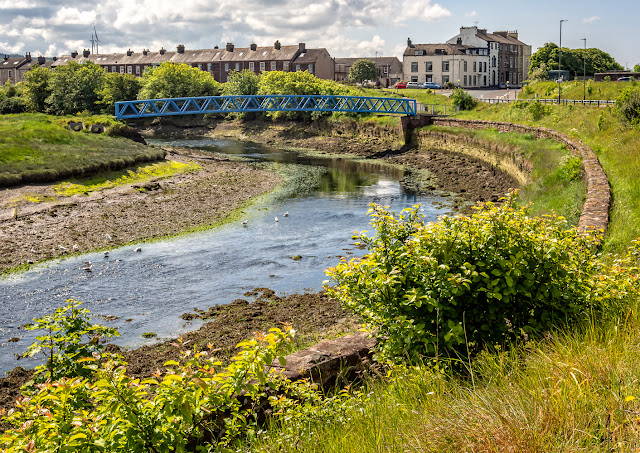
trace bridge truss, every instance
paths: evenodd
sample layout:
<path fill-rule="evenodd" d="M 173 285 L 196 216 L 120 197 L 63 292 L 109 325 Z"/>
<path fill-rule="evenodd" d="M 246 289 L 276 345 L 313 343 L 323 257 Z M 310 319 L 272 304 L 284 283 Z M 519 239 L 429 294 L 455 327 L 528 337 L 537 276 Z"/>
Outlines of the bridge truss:
<path fill-rule="evenodd" d="M 277 111 L 306 112 L 342 112 L 394 114 L 414 116 L 417 114 L 416 99 L 398 98 L 345 96 L 304 95 L 236 95 L 232 96 L 215 96 L 159 99 L 142 100 L 115 102 L 116 119 L 122 119 L 193 114 L 220 113 L 268 112 Z"/>

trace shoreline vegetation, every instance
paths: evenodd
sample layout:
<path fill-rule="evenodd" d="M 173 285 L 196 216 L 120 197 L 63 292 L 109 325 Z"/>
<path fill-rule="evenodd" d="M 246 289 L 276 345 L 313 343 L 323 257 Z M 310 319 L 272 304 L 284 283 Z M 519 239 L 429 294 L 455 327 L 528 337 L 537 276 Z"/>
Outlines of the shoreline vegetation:
<path fill-rule="evenodd" d="M 254 451 L 280 451 L 285 443 L 290 451 L 371 451 L 384 444 L 392 450 L 400 446 L 432 451 L 466 451 L 515 449 L 519 451 L 574 451 L 578 448 L 595 448 L 599 451 L 608 451 L 612 448 L 632 448 L 640 445 L 639 437 L 635 428 L 640 391 L 634 378 L 638 373 L 637 333 L 640 320 L 634 298 L 624 319 L 614 316 L 562 332 L 550 332 L 546 338 L 527 341 L 508 350 L 487 351 L 464 367 L 462 375 L 454 376 L 428 362 L 420 366 L 394 369 L 380 382 L 367 382 L 363 391 L 350 393 L 351 400 L 331 400 L 325 412 L 307 413 L 308 423 L 293 420 L 262 434 L 253 445 Z M 635 211 L 628 201 L 637 199 L 635 192 L 621 198 L 619 190 L 636 184 L 624 182 L 618 168 L 621 157 L 588 131 L 588 127 L 605 122 L 604 130 L 614 125 L 611 109 L 600 118 L 580 111 L 572 121 L 562 117 L 574 114 L 574 109 L 551 108 L 542 121 L 530 119 L 528 110 L 511 106 L 480 107 L 476 111 L 461 114 L 462 118 L 520 122 L 558 129 L 590 145 L 598 155 L 611 181 L 614 197 L 620 197 L 612 210 L 612 228 L 605 238 L 604 251 L 619 253 L 636 231 L 636 225 L 625 228 L 619 223 Z M 550 196 L 548 207 L 568 205 L 574 215 L 585 188 L 576 176 L 576 163 L 551 146 L 549 151 L 556 154 L 561 169 L 549 181 L 543 182 L 555 164 L 548 161 L 533 163 L 533 167 L 546 163 L 531 199 L 544 199 L 544 185 L 564 180 L 571 184 L 571 203 Z M 339 150 L 332 137 L 317 134 L 312 140 L 331 143 L 324 150 L 376 157 L 393 162 L 396 144 L 374 136 L 368 144 L 353 138 Z M 636 132 L 617 129 L 606 134 L 617 133 L 617 144 L 623 143 L 623 151 L 632 150 Z M 530 139 L 495 133 L 495 137 L 483 138 L 511 143 Z M 258 300 L 273 299 L 267 290 L 258 289 L 249 296 Z M 280 131 L 269 137 L 260 137 L 266 143 L 279 143 L 284 134 Z M 421 183 L 425 187 L 440 181 L 433 172 Z M 357 321 L 344 321 L 345 330 L 353 329 Z M 535 148 L 525 148 L 524 156 L 531 158 Z M 250 132 L 238 138 L 257 139 Z M 327 441 L 320 445 L 315 441 L 319 435 Z M 237 302 L 239 306 L 252 307 L 252 303 Z M 561 185 L 555 192 L 566 195 Z M 354 443 L 347 438 L 361 439 Z M 380 146 L 389 148 L 381 153 Z"/>

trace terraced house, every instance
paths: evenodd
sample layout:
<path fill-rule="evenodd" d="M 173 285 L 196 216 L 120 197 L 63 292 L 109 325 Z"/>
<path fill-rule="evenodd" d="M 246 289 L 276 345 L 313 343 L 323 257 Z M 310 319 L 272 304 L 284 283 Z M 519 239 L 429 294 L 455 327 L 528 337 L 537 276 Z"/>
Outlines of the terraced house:
<path fill-rule="evenodd" d="M 66 64 L 71 61 L 91 61 L 101 66 L 108 72 L 116 72 L 142 76 L 146 67 L 154 67 L 166 62 L 183 63 L 211 73 L 217 81 L 225 83 L 230 72 L 248 70 L 258 73 L 270 71 L 307 71 L 322 79 L 334 79 L 334 62 L 326 49 L 308 49 L 304 42 L 297 45 L 282 46 L 277 40 L 272 47 L 258 47 L 256 43 L 244 48 L 236 48 L 233 43 L 228 43 L 224 49 L 216 47 L 212 49 L 188 50 L 182 44 L 177 46 L 175 51 L 168 51 L 163 48 L 156 52 L 145 50 L 139 53 L 129 50 L 125 53 L 103 54 L 91 54 L 86 48 L 81 55 L 77 52 L 61 57 L 51 66 L 55 67 Z"/>

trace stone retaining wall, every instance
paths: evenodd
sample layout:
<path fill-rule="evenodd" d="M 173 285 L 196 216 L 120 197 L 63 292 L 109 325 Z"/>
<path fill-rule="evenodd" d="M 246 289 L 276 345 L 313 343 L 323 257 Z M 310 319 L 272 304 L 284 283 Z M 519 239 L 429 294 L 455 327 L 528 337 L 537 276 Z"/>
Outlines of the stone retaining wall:
<path fill-rule="evenodd" d="M 578 230 L 583 232 L 590 231 L 598 231 L 603 234 L 608 226 L 611 197 L 609 182 L 593 150 L 580 141 L 576 142 L 567 135 L 551 129 L 538 127 L 533 127 L 510 123 L 473 120 L 467 120 L 448 118 L 433 118 L 433 125 L 440 126 L 458 127 L 472 129 L 484 129 L 491 128 L 505 132 L 511 132 L 528 133 L 537 138 L 549 138 L 563 144 L 573 153 L 582 157 L 587 185 L 587 195 L 579 222 Z"/>

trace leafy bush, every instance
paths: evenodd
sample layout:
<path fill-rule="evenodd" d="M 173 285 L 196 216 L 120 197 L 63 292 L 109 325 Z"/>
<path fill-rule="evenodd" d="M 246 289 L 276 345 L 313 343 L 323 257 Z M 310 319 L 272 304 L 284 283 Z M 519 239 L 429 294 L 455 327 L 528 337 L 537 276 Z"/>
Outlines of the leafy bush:
<path fill-rule="evenodd" d="M 178 64 L 167 62 L 155 68 L 146 68 L 143 75 L 142 80 L 143 87 L 138 94 L 139 99 L 177 98 L 182 97 L 207 96 L 216 96 L 220 94 L 222 90 L 222 85 L 215 80 L 211 74 L 194 67 L 184 64 Z"/>
<path fill-rule="evenodd" d="M 245 71 L 237 72 L 233 71 L 229 74 L 228 79 L 223 88 L 222 94 L 227 95 L 254 95 L 258 94 L 259 84 L 259 76 L 252 71 L 248 70 L 243 70 Z"/>
<path fill-rule="evenodd" d="M 405 357 L 415 360 L 424 355 L 466 356 L 475 354 L 488 344 L 505 344 L 523 337 L 542 334 L 560 324 L 570 323 L 600 308 L 593 302 L 594 274 L 600 266 L 593 249 L 594 239 L 565 228 L 564 219 L 555 217 L 529 218 L 527 208 L 516 209 L 512 206 L 513 198 L 511 194 L 500 207 L 489 203 L 472 216 L 443 217 L 436 223 L 424 225 L 416 207 L 397 216 L 382 207 L 374 205 L 371 211 L 373 225 L 378 232 L 374 237 L 358 236 L 369 252 L 364 258 L 341 263 L 327 272 L 335 286 L 328 289 L 331 294 L 360 316 L 378 339 L 378 357 L 393 360 Z"/>
<path fill-rule="evenodd" d="M 551 108 L 547 106 L 536 100 L 537 101 L 529 102 L 528 109 L 532 115 L 532 118 L 536 121 L 549 114 Z"/>
<path fill-rule="evenodd" d="M 471 110 L 478 104 L 475 98 L 460 88 L 455 88 L 450 96 L 453 105 L 459 106 L 460 110 Z"/>
<path fill-rule="evenodd" d="M 82 376 L 87 371 L 77 360 L 90 357 L 95 353 L 100 353 L 104 346 L 99 342 L 102 337 L 119 336 L 118 330 L 95 324 L 91 324 L 88 319 L 89 310 L 78 308 L 80 302 L 68 299 L 67 305 L 56 310 L 53 315 L 48 315 L 42 318 L 34 319 L 34 323 L 25 325 L 26 330 L 45 330 L 46 334 L 36 337 L 36 341 L 27 350 L 24 355 L 30 357 L 43 352 L 47 358 L 46 364 L 36 367 L 36 380 L 41 382 L 47 379 L 53 380 L 65 377 L 71 377 Z"/>
<path fill-rule="evenodd" d="M 102 88 L 98 91 L 99 104 L 104 105 L 103 109 L 110 113 L 114 112 L 116 102 L 131 100 L 136 100 L 142 85 L 142 80 L 138 77 L 128 74 L 122 74 L 113 72 L 106 74 Z"/>
<path fill-rule="evenodd" d="M 443 88 L 446 89 L 451 89 L 455 88 L 455 84 L 453 82 L 449 81 L 447 81 L 447 82 L 443 84 Z"/>
<path fill-rule="evenodd" d="M 10 97 L 6 97 L 0 101 L 0 114 L 13 114 L 22 113 L 26 111 L 26 106 L 24 98 L 21 96 L 14 96 Z"/>
<path fill-rule="evenodd" d="M 623 122 L 630 125 L 636 125 L 640 123 L 640 90 L 634 87 L 628 87 L 619 95 L 616 101 L 616 109 Z"/>
<path fill-rule="evenodd" d="M 51 73 L 48 86 L 50 93 L 46 100 L 48 112 L 59 115 L 74 114 L 87 110 L 91 112 L 96 112 L 100 109 L 97 104 L 98 98 L 98 92 L 101 88 L 105 77 L 105 72 L 100 66 L 92 62 L 86 62 L 80 63 L 73 61 L 58 67 Z"/>
<path fill-rule="evenodd" d="M 143 451 L 150 452 L 181 451 L 224 451 L 239 440 L 254 438 L 268 411 L 282 415 L 285 410 L 297 405 L 318 404 L 321 399 L 316 387 L 303 381 L 293 384 L 269 367 L 276 358 L 282 365 L 293 331 L 287 325 L 284 331 L 272 328 L 268 334 L 256 334 L 255 339 L 239 343 L 241 350 L 224 369 L 210 351 L 186 350 L 180 340 L 174 345 L 180 348 L 185 364 L 170 360 L 166 362 L 164 373 L 159 370 L 146 380 L 132 379 L 126 375 L 126 363 L 112 358 L 106 360 L 97 353 L 79 360 L 77 364 L 88 369 L 87 377 L 68 377 L 39 384 L 31 394 L 19 400 L 16 406 L 4 420 L 14 427 L 0 435 L 0 451 L 79 452 Z"/>
<path fill-rule="evenodd" d="M 546 63 L 541 63 L 540 66 L 531 68 L 529 74 L 529 79 L 533 81 L 542 81 L 548 79 L 548 69 Z"/>

